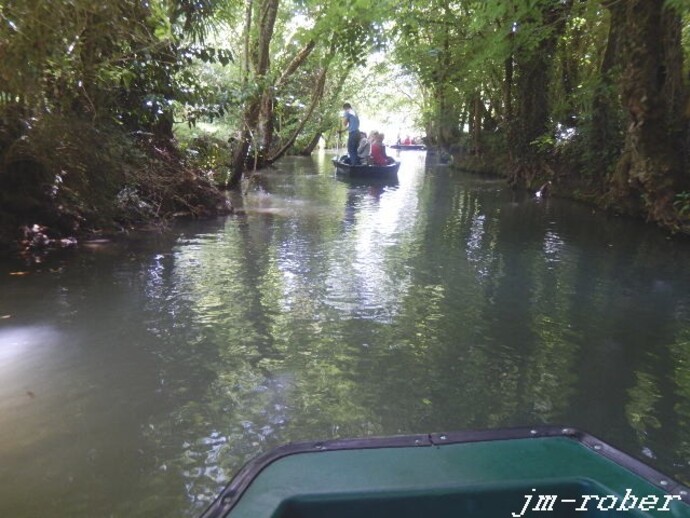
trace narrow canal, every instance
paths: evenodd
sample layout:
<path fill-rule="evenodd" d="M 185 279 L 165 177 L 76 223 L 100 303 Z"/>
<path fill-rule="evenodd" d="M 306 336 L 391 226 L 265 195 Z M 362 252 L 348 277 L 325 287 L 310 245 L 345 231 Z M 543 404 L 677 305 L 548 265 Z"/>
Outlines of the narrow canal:
<path fill-rule="evenodd" d="M 171 232 L 142 234 L 114 243 L 92 243 L 36 266 L 0 262 L 0 516 L 106 517 L 197 516 L 241 464 L 262 451 L 289 441 L 553 423 L 580 427 L 688 482 L 690 473 L 690 245 L 637 222 L 596 213 L 588 207 L 555 199 L 539 199 L 509 190 L 502 181 L 451 172 L 447 167 L 426 163 L 424 152 L 404 152 L 398 183 L 386 185 L 348 183 L 334 177 L 328 156 L 288 159 L 253 180 L 237 215 L 221 219 L 180 223 Z"/>

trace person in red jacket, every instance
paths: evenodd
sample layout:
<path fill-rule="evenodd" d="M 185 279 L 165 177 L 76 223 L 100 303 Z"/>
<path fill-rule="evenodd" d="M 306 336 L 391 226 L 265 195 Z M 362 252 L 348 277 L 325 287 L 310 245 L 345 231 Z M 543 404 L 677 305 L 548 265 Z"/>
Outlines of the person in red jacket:
<path fill-rule="evenodd" d="M 372 135 L 372 140 L 371 151 L 372 161 L 373 165 L 387 165 L 388 159 L 383 142 L 384 136 L 382 133 L 374 132 Z"/>

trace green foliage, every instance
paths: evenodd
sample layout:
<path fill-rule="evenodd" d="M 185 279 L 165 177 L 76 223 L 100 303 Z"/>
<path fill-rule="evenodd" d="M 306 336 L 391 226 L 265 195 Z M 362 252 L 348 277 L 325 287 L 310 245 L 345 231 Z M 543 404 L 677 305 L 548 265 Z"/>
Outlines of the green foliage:
<path fill-rule="evenodd" d="M 685 219 L 690 219 L 690 191 L 684 191 L 677 194 L 673 205 L 678 214 L 680 218 Z"/>
<path fill-rule="evenodd" d="M 690 8 L 685 13 L 682 18 L 683 21 L 682 26 L 682 45 L 686 59 L 684 61 L 684 77 L 689 77 L 690 71 Z"/>
<path fill-rule="evenodd" d="M 556 139 L 554 135 L 550 133 L 547 133 L 540 136 L 536 139 L 531 142 L 531 145 L 535 147 L 538 151 L 542 153 L 546 153 L 552 151 L 555 147 L 556 143 Z"/>
<path fill-rule="evenodd" d="M 71 232 L 80 227 L 84 221 L 89 221 L 89 225 L 96 226 L 107 223 L 115 215 L 114 198 L 121 185 L 126 182 L 126 176 L 142 158 L 122 133 L 115 128 L 97 128 L 83 120 L 61 116 L 47 116 L 39 120 L 19 139 L 14 141 L 4 153 L 0 182 L 4 198 L 0 204 L 4 210 L 21 214 L 27 212 L 26 217 L 66 232 Z"/>
<path fill-rule="evenodd" d="M 333 135 L 342 101 L 350 100 L 367 114 L 404 112 L 422 114 L 414 123 L 424 127 L 433 141 L 452 146 L 469 128 L 474 149 L 505 149 L 522 133 L 532 112 L 540 114 L 521 147 L 560 153 L 565 146 L 578 147 L 579 164 L 585 166 L 585 176 L 595 176 L 603 159 L 608 167 L 619 155 L 624 117 L 619 101 L 618 70 L 603 78 L 599 69 L 606 49 L 609 25 L 608 9 L 598 0 L 554 2 L 550 0 L 413 0 L 403 3 L 386 0 L 372 4 L 362 0 L 285 0 L 278 3 L 275 27 L 262 33 L 261 2 L 243 3 L 232 0 L 117 0 L 111 3 L 94 0 L 25 0 L 0 4 L 0 108 L 6 121 L 0 129 L 0 149 L 7 150 L 31 133 L 32 142 L 38 142 L 30 130 L 49 116 L 91 125 L 97 129 L 121 126 L 124 131 L 170 136 L 174 120 L 194 125 L 210 121 L 226 126 L 229 136 L 249 128 L 254 148 L 279 149 L 297 139 L 303 146 L 320 134 Z M 542 64 L 544 95 L 530 108 L 522 89 L 534 63 Z M 199 150 L 205 170 L 222 170 L 226 159 L 225 138 Z M 682 50 L 690 55 L 689 6 L 685 0 L 666 0 L 666 8 L 674 10 L 683 18 Z M 268 40 L 268 71 L 254 71 L 257 47 L 263 38 Z M 561 127 L 571 128 L 577 137 L 567 142 L 557 134 Z M 271 108 L 252 119 L 267 98 Z M 609 111 L 597 118 L 595 113 L 604 101 Z M 251 26 L 245 27 L 248 6 L 253 6 Z M 290 68 L 303 51 L 306 57 L 294 68 Z M 303 116 L 309 108 L 314 110 L 306 123 Z M 315 88 L 325 76 L 322 90 Z"/>
<path fill-rule="evenodd" d="M 152 146 L 147 137 L 139 135 L 135 140 L 116 126 L 96 126 L 82 119 L 48 115 L 37 122 L 22 139 L 15 141 L 5 153 L 2 173 L 0 177 L 0 205 L 4 211 L 16 213 L 22 223 L 38 223 L 68 235 L 83 228 L 111 228 L 114 222 L 124 225 L 156 218 L 164 218 L 175 212 L 181 211 L 195 213 L 210 209 L 222 201 L 209 184 L 206 173 L 191 166 L 190 162 L 173 149 Z"/>
<path fill-rule="evenodd" d="M 201 169 L 212 182 L 219 186 L 223 186 L 228 182 L 233 148 L 228 138 L 220 138 L 222 133 L 212 134 L 209 126 L 200 131 L 184 132 L 179 130 L 176 134 L 180 142 L 181 149 L 195 166 Z"/>
<path fill-rule="evenodd" d="M 51 2 L 28 0 L 0 5 L 0 173 L 2 222 L 15 228 L 20 224 L 38 222 L 66 234 L 78 229 L 161 217 L 179 210 L 196 213 L 211 208 L 219 200 L 205 177 L 188 166 L 172 147 L 158 141 L 155 146 L 151 135 L 168 136 L 173 107 L 180 106 L 193 116 L 202 111 L 222 114 L 228 105 L 210 104 L 206 89 L 192 69 L 195 63 L 227 65 L 233 56 L 226 46 L 203 44 L 213 26 L 205 23 L 215 2 L 205 1 L 170 0 L 101 2 L 94 0 L 58 0 Z"/>
<path fill-rule="evenodd" d="M 690 10 L 690 6 L 686 0 L 665 0 L 665 7 L 669 9 L 673 9 L 682 14 L 687 14 Z"/>
<path fill-rule="evenodd" d="M 93 118 L 114 119 L 134 129 L 154 126 L 174 102 L 194 103 L 197 87 L 195 79 L 186 68 L 195 60 L 228 64 L 232 56 L 228 49 L 194 46 L 192 41 L 204 37 L 204 30 L 196 30 L 204 17 L 209 15 L 211 3 L 207 2 L 168 1 L 158 0 L 144 3 L 131 0 L 104 3 L 93 0 L 58 0 L 49 3 L 37 1 L 16 2 L 1 8 L 0 41 L 6 42 L 0 64 L 0 101 L 6 104 L 19 102 L 36 115 L 46 110 L 67 114 L 81 114 Z"/>

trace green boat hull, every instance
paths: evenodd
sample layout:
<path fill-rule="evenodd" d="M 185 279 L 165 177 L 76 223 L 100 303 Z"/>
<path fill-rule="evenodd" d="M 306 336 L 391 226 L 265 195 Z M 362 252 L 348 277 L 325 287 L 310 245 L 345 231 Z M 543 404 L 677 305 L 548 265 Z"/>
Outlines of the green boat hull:
<path fill-rule="evenodd" d="M 442 434 L 298 444 L 279 448 L 249 463 L 235 478 L 204 514 L 203 518 L 427 518 L 490 518 L 534 516 L 575 517 L 621 516 L 690 518 L 690 497 L 686 487 L 591 436 L 569 429 L 541 428 Z"/>

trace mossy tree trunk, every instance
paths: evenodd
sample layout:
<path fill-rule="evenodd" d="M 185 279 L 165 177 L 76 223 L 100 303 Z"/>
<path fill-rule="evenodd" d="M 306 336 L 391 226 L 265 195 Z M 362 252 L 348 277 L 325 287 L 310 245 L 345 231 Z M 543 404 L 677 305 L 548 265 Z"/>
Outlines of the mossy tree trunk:
<path fill-rule="evenodd" d="M 682 67 L 682 53 L 680 45 L 680 18 L 673 10 L 664 8 L 664 0 L 631 0 L 625 4 L 625 11 L 619 22 L 623 24 L 621 33 L 625 34 L 623 45 L 623 69 L 621 79 L 621 99 L 629 120 L 625 135 L 625 147 L 609 183 L 609 200 L 617 206 L 632 212 L 643 211 L 650 220 L 671 225 L 676 218 L 673 202 L 675 195 L 688 185 L 687 173 L 683 172 L 683 140 L 682 119 L 684 96 L 681 74 Z"/>

